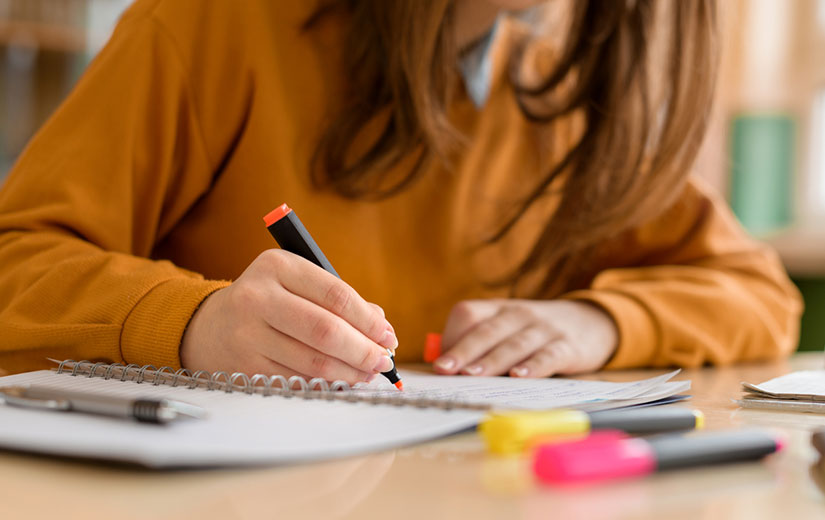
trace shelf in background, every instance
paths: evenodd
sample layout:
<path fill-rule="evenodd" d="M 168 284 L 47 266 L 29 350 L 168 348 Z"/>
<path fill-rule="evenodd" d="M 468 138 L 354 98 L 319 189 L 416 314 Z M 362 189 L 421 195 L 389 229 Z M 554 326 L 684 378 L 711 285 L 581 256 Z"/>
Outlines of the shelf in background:
<path fill-rule="evenodd" d="M 28 45 L 43 49 L 52 50 L 60 52 L 75 53 L 85 52 L 87 48 L 87 40 L 85 30 L 81 27 L 75 27 L 68 25 L 28 21 L 12 21 L 0 19 L 0 45 Z"/>
<path fill-rule="evenodd" d="M 801 227 L 787 229 L 762 240 L 774 247 L 778 252 L 786 268 L 792 276 L 808 278 L 825 278 L 825 222 L 820 222 L 818 226 Z"/>
<path fill-rule="evenodd" d="M 814 221 L 810 224 L 783 230 L 769 237 L 763 237 L 762 240 L 776 248 L 789 274 L 802 295 L 805 306 L 800 325 L 799 350 L 810 350 L 821 351 L 825 345 L 825 286 L 825 220 Z"/>

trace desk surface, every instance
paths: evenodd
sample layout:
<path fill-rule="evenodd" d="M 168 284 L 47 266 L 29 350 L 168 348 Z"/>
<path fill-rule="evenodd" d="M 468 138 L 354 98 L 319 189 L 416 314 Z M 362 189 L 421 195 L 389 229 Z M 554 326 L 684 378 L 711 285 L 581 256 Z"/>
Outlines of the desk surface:
<path fill-rule="evenodd" d="M 132 467 L 47 458 L 0 451 L 0 515 L 4 518 L 119 518 L 123 519 L 222 518 L 383 518 L 398 520 L 409 518 L 481 518 L 696 519 L 825 518 L 825 470 L 811 468 L 817 458 L 810 444 L 810 429 L 825 426 L 825 415 L 781 413 L 739 409 L 729 400 L 740 395 L 739 381 L 759 382 L 794 370 L 822 367 L 822 354 L 800 354 L 785 362 L 685 371 L 682 378 L 693 380 L 692 405 L 706 413 L 708 430 L 749 426 L 767 426 L 783 431 L 789 440 L 787 450 L 762 462 L 664 473 L 644 479 L 565 489 L 541 487 L 531 481 L 524 460 L 500 459 L 486 455 L 476 434 L 465 434 L 397 451 L 336 461 L 280 468 L 156 472 Z M 592 378 L 617 381 L 651 376 L 650 372 L 628 371 L 598 374 Z"/>

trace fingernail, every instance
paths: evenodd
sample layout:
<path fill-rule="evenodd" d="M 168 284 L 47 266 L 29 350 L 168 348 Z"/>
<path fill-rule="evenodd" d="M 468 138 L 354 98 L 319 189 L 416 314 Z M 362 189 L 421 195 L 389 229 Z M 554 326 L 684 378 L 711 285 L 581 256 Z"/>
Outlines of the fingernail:
<path fill-rule="evenodd" d="M 466 367 L 462 372 L 468 375 L 477 375 L 481 373 L 483 369 L 484 368 L 480 365 L 473 365 Z"/>
<path fill-rule="evenodd" d="M 395 334 L 395 332 L 394 328 L 390 323 L 390 322 L 385 320 L 387 328 L 394 334 Z"/>
<path fill-rule="evenodd" d="M 367 376 L 365 380 L 366 383 L 370 383 L 376 379 L 378 375 L 379 374 L 372 374 L 368 376 Z"/>
<path fill-rule="evenodd" d="M 434 364 L 439 368 L 446 371 L 452 370 L 456 364 L 455 360 L 449 357 L 442 357 L 437 359 Z"/>
<path fill-rule="evenodd" d="M 399 342 L 392 329 L 389 326 L 384 332 L 379 342 L 378 343 L 383 346 L 387 348 L 394 349 L 398 347 Z"/>
<path fill-rule="evenodd" d="M 374 372 L 382 372 L 380 373 L 391 371 L 394 365 L 392 359 L 387 355 L 381 356 L 381 357 L 378 363 L 374 368 Z"/>
<path fill-rule="evenodd" d="M 516 377 L 525 377 L 527 376 L 529 371 L 526 367 L 516 367 L 511 370 L 511 375 L 515 376 Z"/>

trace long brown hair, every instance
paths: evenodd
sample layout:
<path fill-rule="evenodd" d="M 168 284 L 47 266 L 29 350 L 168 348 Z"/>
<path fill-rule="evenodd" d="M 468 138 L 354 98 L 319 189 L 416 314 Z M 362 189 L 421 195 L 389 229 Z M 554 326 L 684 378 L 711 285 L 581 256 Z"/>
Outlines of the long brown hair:
<path fill-rule="evenodd" d="M 514 285 L 526 274 L 541 271 L 543 282 L 535 293 L 561 289 L 555 284 L 576 277 L 599 244 L 653 217 L 671 205 L 680 192 L 703 137 L 712 97 L 715 73 L 716 15 L 714 0 L 682 0 L 671 2 L 648 0 L 579 0 L 571 2 L 567 37 L 552 70 L 544 77 L 526 84 L 518 73 L 529 40 L 524 40 L 511 57 L 511 80 L 523 115 L 541 128 L 572 114 L 580 115 L 584 125 L 577 141 L 540 179 L 489 241 L 494 242 L 505 236 L 560 175 L 565 175 L 558 208 L 515 273 L 506 280 Z M 351 24 L 346 45 L 349 102 L 341 108 L 319 142 L 313 161 L 314 182 L 351 198 L 386 197 L 407 187 L 428 159 L 447 157 L 461 140 L 447 118 L 458 56 L 453 39 L 453 3 L 449 0 L 329 0 L 315 14 L 308 27 L 327 14 L 338 10 L 346 12 Z M 383 126 L 379 136 L 365 150 L 353 151 L 357 135 L 377 119 Z M 410 157 L 414 158 L 402 176 L 388 181 L 386 172 Z M 664 49 L 657 58 L 652 48 Z"/>

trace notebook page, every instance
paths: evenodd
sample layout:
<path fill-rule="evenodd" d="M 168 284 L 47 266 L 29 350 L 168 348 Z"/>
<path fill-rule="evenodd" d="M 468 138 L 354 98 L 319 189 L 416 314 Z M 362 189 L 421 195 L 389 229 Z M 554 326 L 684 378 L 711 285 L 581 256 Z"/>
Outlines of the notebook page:
<path fill-rule="evenodd" d="M 493 377 L 442 376 L 404 370 L 401 375 L 404 383 L 403 398 L 413 400 L 419 398 L 445 399 L 491 405 L 500 409 L 545 409 L 565 407 L 580 407 L 597 403 L 608 405 L 615 402 L 633 399 L 637 403 L 669 396 L 688 388 L 690 384 L 663 386 L 680 371 L 675 371 L 647 379 L 624 383 L 555 378 L 529 379 Z M 357 392 L 397 395 L 397 390 L 381 377 L 369 384 L 358 388 Z"/>
<path fill-rule="evenodd" d="M 298 462 L 354 455 L 395 448 L 429 440 L 470 428 L 478 423 L 483 414 L 474 411 L 429 409 L 263 396 L 125 382 L 39 371 L 0 378 L 0 386 L 30 384 L 74 391 L 91 392 L 135 398 L 140 397 L 175 399 L 204 407 L 210 415 L 205 419 L 178 421 L 162 426 L 94 415 L 33 410 L 0 405 L 0 447 L 37 452 L 135 462 L 153 467 L 184 466 L 248 465 Z"/>

